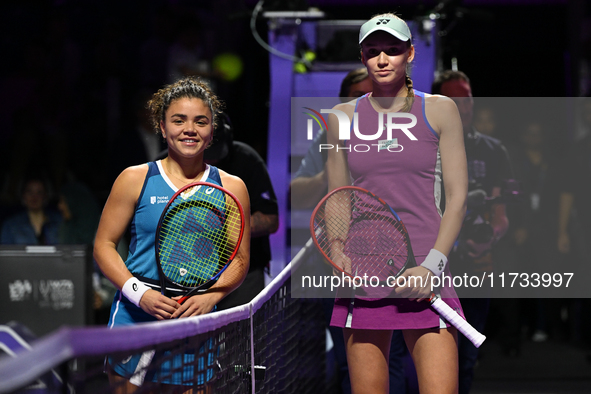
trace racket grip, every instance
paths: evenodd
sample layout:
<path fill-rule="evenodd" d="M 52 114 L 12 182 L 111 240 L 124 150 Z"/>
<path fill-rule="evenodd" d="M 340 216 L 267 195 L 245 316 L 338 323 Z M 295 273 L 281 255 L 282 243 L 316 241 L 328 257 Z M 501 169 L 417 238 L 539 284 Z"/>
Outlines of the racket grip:
<path fill-rule="evenodd" d="M 479 332 L 448 305 L 437 295 L 432 295 L 430 301 L 431 305 L 439 314 L 442 317 L 455 327 L 467 338 L 473 343 L 476 348 L 479 348 L 486 338 L 486 337 Z"/>

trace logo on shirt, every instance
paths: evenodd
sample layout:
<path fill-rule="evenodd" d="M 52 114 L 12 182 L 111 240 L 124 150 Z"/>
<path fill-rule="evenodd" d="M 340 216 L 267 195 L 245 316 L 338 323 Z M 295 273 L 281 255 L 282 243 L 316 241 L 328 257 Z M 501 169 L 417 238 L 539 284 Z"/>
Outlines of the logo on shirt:
<path fill-rule="evenodd" d="M 167 196 L 151 196 L 150 199 L 150 203 L 153 204 L 164 204 L 168 203 L 169 199 L 169 197 Z"/>
<path fill-rule="evenodd" d="M 190 187 L 180 194 L 180 197 L 184 200 L 185 200 L 192 196 L 201 189 L 201 185 L 197 185 L 199 186 Z M 216 189 L 213 187 L 208 187 L 204 189 L 205 194 L 209 195 L 213 193 Z"/>
<path fill-rule="evenodd" d="M 400 152 L 403 150 L 403 146 L 398 144 L 398 140 L 399 139 L 395 138 L 391 140 L 382 140 L 378 141 L 378 151 L 387 150 L 391 152 Z"/>

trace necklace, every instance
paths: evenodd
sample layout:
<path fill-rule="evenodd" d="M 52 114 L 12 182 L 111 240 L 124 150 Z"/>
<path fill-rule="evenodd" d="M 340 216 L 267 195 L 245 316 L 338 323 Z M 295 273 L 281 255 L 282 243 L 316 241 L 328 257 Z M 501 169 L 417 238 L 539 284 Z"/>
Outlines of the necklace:
<path fill-rule="evenodd" d="M 174 175 L 173 171 L 170 168 L 167 161 L 164 166 L 164 168 L 166 168 L 168 175 L 183 183 L 185 185 L 192 183 L 193 183 L 199 179 L 203 174 L 205 170 L 205 167 L 202 171 L 201 169 L 195 178 L 190 179 L 186 179 L 184 180 Z"/>

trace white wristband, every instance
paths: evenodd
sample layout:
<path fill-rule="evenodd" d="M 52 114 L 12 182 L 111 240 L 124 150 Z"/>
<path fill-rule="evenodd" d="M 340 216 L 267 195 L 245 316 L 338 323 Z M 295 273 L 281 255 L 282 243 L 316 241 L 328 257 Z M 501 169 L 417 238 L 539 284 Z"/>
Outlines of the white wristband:
<path fill-rule="evenodd" d="M 444 254 L 439 251 L 435 249 L 431 249 L 429 253 L 426 257 L 421 266 L 426 268 L 430 270 L 433 274 L 439 277 L 445 269 L 447 262 L 447 258 Z"/>
<path fill-rule="evenodd" d="M 138 307 L 141 299 L 144 293 L 148 290 L 150 290 L 150 288 L 136 278 L 132 277 L 126 281 L 122 288 L 122 292 L 125 297 L 134 304 Z"/>

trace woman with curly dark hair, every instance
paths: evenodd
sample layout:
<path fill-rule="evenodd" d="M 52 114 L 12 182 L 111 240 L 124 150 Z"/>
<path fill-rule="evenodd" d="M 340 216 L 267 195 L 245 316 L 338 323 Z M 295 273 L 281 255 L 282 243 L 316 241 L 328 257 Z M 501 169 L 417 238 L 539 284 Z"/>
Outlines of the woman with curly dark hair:
<path fill-rule="evenodd" d="M 103 273 L 118 288 L 111 311 L 109 326 L 113 327 L 160 320 L 182 318 L 209 313 L 219 301 L 241 284 L 248 270 L 249 264 L 250 227 L 248 214 L 250 207 L 248 192 L 242 180 L 204 162 L 204 152 L 212 141 L 217 117 L 222 105 L 208 85 L 197 79 L 187 78 L 167 86 L 155 93 L 148 103 L 152 123 L 156 131 L 162 134 L 168 145 L 168 156 L 161 160 L 126 168 L 116 179 L 104 208 L 95 240 L 94 256 Z M 154 244 L 158 221 L 167 202 L 180 188 L 197 181 L 207 181 L 224 187 L 237 196 L 243 206 L 245 214 L 245 230 L 239 251 L 232 263 L 208 291 L 192 297 L 182 304 L 177 303 L 181 295 L 169 298 L 161 294 Z M 136 373 L 141 354 L 119 363 L 109 361 L 109 374 L 111 382 L 121 386 L 120 391 L 131 392 L 138 388 L 128 381 Z M 131 239 L 128 258 L 124 262 L 117 252 L 117 245 L 129 226 L 131 231 Z M 167 371 L 161 375 L 170 375 L 170 379 L 164 381 L 146 376 L 146 381 L 155 380 L 160 384 L 181 385 L 182 372 Z M 181 355 L 177 357 L 190 357 L 195 355 Z"/>

